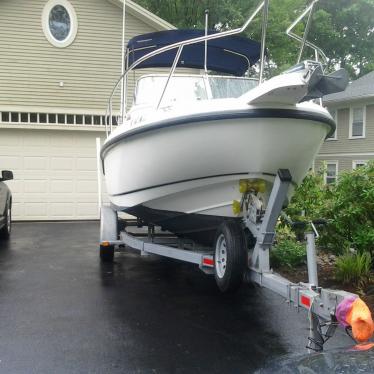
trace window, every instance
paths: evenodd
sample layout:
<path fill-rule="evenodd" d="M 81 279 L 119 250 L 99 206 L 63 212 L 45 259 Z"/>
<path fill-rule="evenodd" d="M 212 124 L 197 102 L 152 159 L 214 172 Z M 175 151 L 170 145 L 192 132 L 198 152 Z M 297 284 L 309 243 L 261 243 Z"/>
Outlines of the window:
<path fill-rule="evenodd" d="M 39 116 L 39 122 L 42 123 L 47 123 L 47 114 L 44 113 L 40 113 Z"/>
<path fill-rule="evenodd" d="M 21 122 L 27 122 L 25 123 L 29 122 L 29 114 L 27 113 L 21 113 Z"/>
<path fill-rule="evenodd" d="M 37 113 L 30 113 L 29 115 L 29 119 L 31 123 L 36 123 L 38 122 L 38 118 Z"/>
<path fill-rule="evenodd" d="M 351 117 L 350 124 L 350 135 L 349 133 L 350 138 L 361 138 L 365 137 L 365 107 L 363 106 L 361 107 L 355 107 L 351 108 L 351 112 L 350 117 Z"/>
<path fill-rule="evenodd" d="M 98 126 L 105 125 L 105 116 L 98 115 L 92 114 L 82 114 L 46 113 L 24 112 L 0 112 L 0 124 L 18 123 L 23 124 L 41 124 L 74 125 L 84 125 Z M 117 125 L 116 117 L 114 115 L 113 120 L 113 125 Z"/>
<path fill-rule="evenodd" d="M 56 40 L 60 41 L 64 41 L 68 36 L 71 30 L 71 22 L 69 14 L 66 8 L 61 5 L 55 5 L 51 10 L 49 14 L 49 29 L 52 35 Z"/>
<path fill-rule="evenodd" d="M 92 116 L 87 115 L 83 118 L 85 118 L 85 124 L 87 125 L 91 125 L 92 123 Z"/>
<path fill-rule="evenodd" d="M 326 162 L 325 183 L 328 184 L 335 183 L 337 178 L 338 162 L 336 161 L 330 161 Z"/>
<path fill-rule="evenodd" d="M 337 110 L 335 109 L 329 109 L 329 111 L 336 124 L 336 128 L 334 132 L 335 133 L 330 134 L 326 139 L 327 140 L 337 140 Z"/>
<path fill-rule="evenodd" d="M 11 115 L 11 122 L 19 122 L 19 113 L 12 112 Z"/>
<path fill-rule="evenodd" d="M 356 169 L 360 167 L 364 166 L 369 162 L 366 160 L 354 160 L 352 163 L 352 169 Z"/>
<path fill-rule="evenodd" d="M 53 45 L 61 48 L 69 46 L 74 40 L 77 33 L 78 24 L 76 14 L 73 7 L 68 0 L 49 0 L 44 7 L 42 17 L 42 24 L 44 33 L 48 41 Z"/>

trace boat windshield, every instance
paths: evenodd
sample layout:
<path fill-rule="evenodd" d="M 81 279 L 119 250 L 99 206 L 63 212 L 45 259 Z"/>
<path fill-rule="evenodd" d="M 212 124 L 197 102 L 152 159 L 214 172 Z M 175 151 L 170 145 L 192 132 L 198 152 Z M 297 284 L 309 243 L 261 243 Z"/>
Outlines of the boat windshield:
<path fill-rule="evenodd" d="M 162 101 L 165 105 L 177 102 L 187 102 L 211 99 L 236 98 L 258 85 L 258 81 L 254 79 L 233 77 L 217 76 L 210 76 L 206 77 L 197 75 L 180 75 L 171 77 Z M 166 75 L 148 75 L 140 78 L 137 83 L 134 100 L 134 105 L 156 105 L 160 98 L 164 89 L 168 76 Z"/>

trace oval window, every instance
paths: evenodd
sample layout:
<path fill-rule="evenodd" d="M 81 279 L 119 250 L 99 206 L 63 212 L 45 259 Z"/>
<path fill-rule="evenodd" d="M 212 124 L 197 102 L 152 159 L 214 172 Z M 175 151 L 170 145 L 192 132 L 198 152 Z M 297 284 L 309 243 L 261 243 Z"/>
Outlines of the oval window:
<path fill-rule="evenodd" d="M 57 47 L 62 48 L 69 46 L 74 40 L 76 36 L 78 27 L 78 20 L 74 8 L 68 0 L 48 0 L 44 7 L 42 15 L 42 25 L 44 33 L 48 41 L 53 45 Z"/>
<path fill-rule="evenodd" d="M 56 40 L 60 41 L 64 41 L 69 35 L 71 28 L 71 22 L 69 14 L 66 8 L 61 5 L 55 5 L 51 10 L 49 16 L 49 28 L 52 35 Z"/>

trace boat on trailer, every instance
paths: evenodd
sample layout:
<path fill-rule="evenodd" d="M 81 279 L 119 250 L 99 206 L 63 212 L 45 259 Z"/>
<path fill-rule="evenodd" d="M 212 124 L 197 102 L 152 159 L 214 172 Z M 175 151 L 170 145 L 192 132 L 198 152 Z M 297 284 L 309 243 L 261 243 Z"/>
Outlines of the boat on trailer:
<path fill-rule="evenodd" d="M 293 185 L 300 184 L 325 138 L 335 131 L 335 123 L 326 109 L 308 100 L 342 88 L 342 74 L 331 77 L 324 76 L 321 62 L 304 61 L 280 75 L 263 82 L 245 76 L 249 69 L 258 62 L 264 50 L 260 43 L 237 35 L 247 25 L 240 29 L 221 33 L 201 30 L 171 30 L 137 36 L 128 42 L 126 58 L 126 71 L 123 78 L 125 88 L 128 74 L 137 69 L 171 67 L 170 73 L 145 75 L 137 81 L 133 104 L 129 112 L 125 112 L 126 103 L 122 101 L 121 125 L 111 130 L 102 148 L 101 153 L 108 196 L 115 210 L 129 213 L 147 224 L 157 225 L 179 236 L 188 237 L 205 244 L 212 244 L 218 227 L 225 221 L 237 221 L 243 218 L 245 194 L 252 190 L 258 216 L 265 210 L 277 170 L 289 169 Z M 200 69 L 197 74 L 177 74 L 178 67 Z M 288 194 L 288 201 L 292 195 L 292 187 Z"/>
<path fill-rule="evenodd" d="M 323 74 L 323 63 L 316 61 L 303 61 L 281 74 L 265 81 L 263 80 L 266 26 L 263 30 L 261 43 L 240 36 L 262 8 L 267 16 L 267 2 L 263 1 L 241 28 L 220 32 L 204 30 L 170 30 L 137 36 L 128 42 L 124 70 L 109 99 L 107 138 L 100 150 L 107 191 L 113 213 L 101 221 L 109 220 L 115 228 L 108 233 L 107 227 L 102 227 L 102 239 L 116 240 L 118 236 L 116 219 L 118 211 L 128 213 L 137 218 L 138 224 L 160 228 L 173 234 L 178 238 L 193 239 L 197 244 L 215 248 L 214 260 L 216 279 L 221 291 L 233 290 L 240 285 L 248 258 L 248 249 L 272 243 L 274 227 L 267 227 L 259 240 L 259 225 L 264 224 L 267 211 L 272 211 L 272 223 L 278 216 L 281 208 L 290 200 L 295 186 L 302 181 L 325 138 L 335 131 L 335 123 L 326 109 L 310 100 L 341 90 L 349 83 L 344 69 L 329 75 Z M 168 74 L 146 74 L 137 80 L 132 108 L 126 113 L 126 92 L 130 72 L 140 69 L 170 67 Z M 272 194 L 278 177 L 289 185 L 280 207 L 278 201 L 275 211 Z M 121 88 L 121 110 L 117 120 L 118 126 L 113 125 L 113 105 L 117 88 Z M 260 60 L 259 79 L 250 78 L 248 72 Z M 112 259 L 114 253 L 102 247 L 102 258 Z M 311 45 L 324 58 L 323 52 L 303 38 L 302 45 Z M 186 69 L 199 69 L 197 74 L 186 73 Z"/>
<path fill-rule="evenodd" d="M 319 61 L 306 61 L 278 76 L 263 82 L 262 77 L 265 52 L 264 44 L 269 0 L 264 0 L 242 28 L 217 34 L 192 30 L 185 41 L 184 31 L 172 31 L 137 37 L 129 42 L 126 67 L 115 88 L 122 86 L 120 125 L 114 130 L 112 108 L 115 89 L 109 101 L 107 139 L 100 150 L 111 206 L 101 206 L 100 233 L 100 259 L 105 262 L 113 262 L 114 250 L 125 247 L 140 251 L 142 255 L 152 254 L 196 264 L 205 273 L 214 275 L 221 292 L 235 291 L 245 279 L 280 294 L 290 305 L 307 309 L 310 325 L 307 349 L 321 352 L 326 341 L 334 335 L 338 322 L 351 327 L 353 334 L 361 342 L 370 338 L 374 330 L 369 310 L 360 299 L 357 304 L 362 312 L 356 322 L 347 322 L 348 305 L 354 306 L 358 296 L 344 291 L 324 289 L 318 285 L 315 238 L 319 236 L 315 226 L 322 221 L 309 222 L 313 231 L 306 234 L 307 246 L 308 283 L 294 283 L 273 272 L 270 267 L 269 252 L 274 239 L 276 223 L 283 207 L 292 196 L 294 186 L 301 181 L 325 137 L 334 130 L 335 124 L 325 108 L 307 101 L 344 89 L 348 81 L 346 72 L 341 71 L 325 76 Z M 125 91 L 127 74 L 134 68 L 164 66 L 171 63 L 169 75 L 146 75 L 138 80 L 133 108 L 126 114 Z M 243 31 L 262 8 L 264 8 L 262 46 L 234 35 Z M 326 57 L 317 46 L 291 32 L 296 24 L 309 13 L 305 31 L 309 29 L 313 8 L 318 0 L 314 0 L 286 32 L 301 43 L 299 62 L 305 46 L 313 48 L 317 56 Z M 235 77 L 257 61 L 259 55 L 261 63 L 259 84 L 247 77 Z M 174 74 L 177 66 L 203 68 L 202 75 Z M 132 213 L 138 219 L 120 219 L 118 212 Z M 133 226 L 148 226 L 148 232 L 134 231 Z M 210 69 L 226 75 L 211 75 Z M 160 232 L 156 226 L 166 229 L 170 233 Z M 360 333 L 363 325 L 366 330 L 365 337 Z"/>

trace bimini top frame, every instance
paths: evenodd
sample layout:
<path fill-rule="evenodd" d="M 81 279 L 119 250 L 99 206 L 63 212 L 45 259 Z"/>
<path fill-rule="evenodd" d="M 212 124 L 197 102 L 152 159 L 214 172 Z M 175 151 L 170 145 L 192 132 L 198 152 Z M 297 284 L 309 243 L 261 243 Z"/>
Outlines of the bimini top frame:
<path fill-rule="evenodd" d="M 107 136 L 112 132 L 113 126 L 112 120 L 113 96 L 123 80 L 123 87 L 126 88 L 127 84 L 127 79 L 129 72 L 134 70 L 139 67 L 142 63 L 163 53 L 177 49 L 177 51 L 171 67 L 169 75 L 159 101 L 157 107 L 160 105 L 165 92 L 171 78 L 176 68 L 184 47 L 189 45 L 196 44 L 213 40 L 220 39 L 242 33 L 249 25 L 265 5 L 265 11 L 269 8 L 264 4 L 268 4 L 268 0 L 263 0 L 247 20 L 242 27 L 218 33 L 209 34 L 175 42 L 152 51 L 140 57 L 132 63 L 120 77 L 117 81 L 111 93 L 106 114 L 106 130 Z M 122 123 L 125 117 L 126 96 L 123 91 L 121 102 L 121 111 Z M 263 35 L 261 44 L 265 46 L 265 39 L 266 27 L 263 27 Z M 261 50 L 261 65 L 264 65 L 264 46 Z M 129 58 L 129 54 L 126 55 L 126 66 L 128 66 Z"/>
<path fill-rule="evenodd" d="M 300 42 L 301 45 L 297 61 L 298 64 L 301 60 L 304 50 L 305 46 L 307 46 L 314 50 L 315 54 L 315 60 L 317 61 L 321 60 L 318 58 L 321 57 L 323 65 L 328 63 L 328 59 L 324 52 L 318 47 L 312 43 L 307 40 L 307 36 L 311 25 L 312 17 L 313 12 L 316 4 L 319 0 L 314 0 L 304 11 L 290 26 L 287 30 L 286 33 L 288 36 Z M 304 32 L 303 37 L 299 36 L 292 31 L 295 27 L 307 14 L 308 17 Z"/>
<path fill-rule="evenodd" d="M 263 8 L 262 30 L 260 60 L 260 74 L 259 83 L 262 83 L 265 59 L 265 46 L 269 4 L 269 0 L 263 0 L 247 20 L 242 27 L 218 33 L 209 33 L 206 25 L 205 35 L 196 36 L 196 30 L 190 35 L 195 36 L 186 40 L 180 40 L 180 35 L 184 35 L 182 30 L 177 30 L 169 31 L 169 35 L 179 35 L 175 42 L 171 39 L 166 45 L 159 47 L 151 43 L 142 48 L 137 45 L 136 51 L 131 44 L 124 58 L 124 64 L 126 68 L 124 72 L 117 81 L 111 93 L 108 104 L 105 123 L 107 136 L 112 132 L 113 126 L 113 118 L 112 114 L 113 106 L 113 98 L 117 89 L 120 85 L 122 86 L 120 119 L 123 124 L 126 114 L 126 97 L 127 79 L 129 72 L 142 67 L 163 66 L 164 61 L 173 62 L 166 82 L 156 108 L 159 108 L 171 78 L 174 73 L 177 66 L 184 66 L 180 61 L 184 47 L 192 45 L 205 43 L 205 53 L 199 53 L 204 56 L 204 67 L 206 73 L 207 69 L 207 42 L 232 36 L 242 33 L 249 25 Z M 318 0 L 314 0 L 297 19 L 292 24 L 286 31 L 287 35 L 301 43 L 298 59 L 300 62 L 305 45 L 311 48 L 315 51 L 315 59 L 319 62 L 319 55 L 323 63 L 327 63 L 328 59 L 322 50 L 311 42 L 307 41 L 307 35 L 310 27 L 313 10 Z M 246 40 L 253 43 L 254 52 L 246 53 L 240 49 L 231 48 L 225 49 L 221 43 L 220 48 L 232 55 L 231 57 L 237 57 L 244 60 L 248 66 L 258 60 L 256 50 L 256 42 Z M 303 37 L 301 37 L 292 32 L 293 28 L 309 13 Z M 170 58 L 162 59 L 157 59 L 161 54 L 173 51 L 177 49 L 174 59 Z M 130 42 L 134 43 L 140 41 L 149 42 L 149 40 L 139 37 L 135 37 Z M 134 53 L 151 49 L 151 51 L 145 54 L 141 53 L 136 58 Z M 129 67 L 129 58 L 132 53 L 133 61 Z M 163 34 L 153 32 L 159 36 Z M 147 66 L 146 61 L 150 61 Z M 189 66 L 193 66 L 192 62 Z M 164 44 L 160 42 L 159 45 Z"/>

